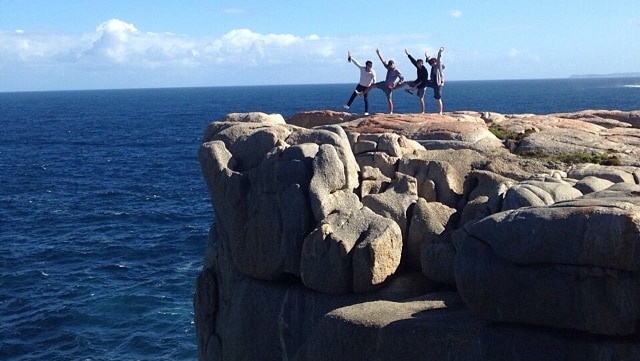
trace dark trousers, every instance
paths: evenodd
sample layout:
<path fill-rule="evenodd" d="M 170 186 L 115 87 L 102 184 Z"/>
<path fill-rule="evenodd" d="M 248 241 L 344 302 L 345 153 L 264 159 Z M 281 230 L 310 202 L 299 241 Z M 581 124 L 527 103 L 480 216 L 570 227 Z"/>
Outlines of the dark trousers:
<path fill-rule="evenodd" d="M 367 87 L 358 84 L 355 89 L 347 103 L 348 106 L 352 106 L 351 105 L 355 99 L 358 94 L 355 91 L 360 92 L 364 91 Z M 368 94 L 363 94 L 364 102 L 364 112 L 368 112 L 369 105 L 368 98 Z"/>

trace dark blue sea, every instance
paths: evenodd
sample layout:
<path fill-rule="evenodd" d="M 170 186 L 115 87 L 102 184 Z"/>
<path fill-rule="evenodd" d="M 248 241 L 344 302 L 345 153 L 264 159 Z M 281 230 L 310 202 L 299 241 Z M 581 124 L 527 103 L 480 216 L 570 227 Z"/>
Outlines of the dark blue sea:
<path fill-rule="evenodd" d="M 326 85 L 270 86 L 0 93 L 0 360 L 193 360 L 197 359 L 192 302 L 195 278 L 201 267 L 208 229 L 215 218 L 196 155 L 206 124 L 230 112 L 262 111 L 290 116 L 299 111 L 319 109 L 341 110 L 355 84 Z M 463 81 L 447 83 L 444 90 L 445 111 L 460 110 L 494 111 L 504 113 L 546 113 L 593 109 L 640 110 L 640 78 L 623 79 L 577 79 L 513 81 Z M 394 93 L 396 113 L 417 112 L 417 98 L 403 92 Z M 386 102 L 380 90 L 371 93 L 371 112 L 386 112 Z M 428 91 L 427 110 L 433 113 L 436 104 Z M 362 100 L 357 98 L 350 111 L 362 112 Z"/>

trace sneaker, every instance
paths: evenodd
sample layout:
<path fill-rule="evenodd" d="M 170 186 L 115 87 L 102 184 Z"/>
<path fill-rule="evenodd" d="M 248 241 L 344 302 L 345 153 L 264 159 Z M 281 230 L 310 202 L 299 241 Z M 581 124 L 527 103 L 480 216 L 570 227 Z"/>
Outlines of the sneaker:
<path fill-rule="evenodd" d="M 405 89 L 405 93 L 406 92 L 410 94 L 413 95 L 413 91 L 410 89 Z"/>
<path fill-rule="evenodd" d="M 344 109 L 349 110 L 350 108 L 350 106 L 346 104 L 344 104 L 343 107 Z"/>
<path fill-rule="evenodd" d="M 367 116 L 370 114 L 367 112 L 365 112 L 364 115 Z"/>

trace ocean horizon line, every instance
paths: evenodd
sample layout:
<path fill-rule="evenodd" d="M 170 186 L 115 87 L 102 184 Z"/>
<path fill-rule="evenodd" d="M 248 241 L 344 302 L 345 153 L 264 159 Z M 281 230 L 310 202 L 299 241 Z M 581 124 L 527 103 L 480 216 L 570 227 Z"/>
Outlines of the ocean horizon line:
<path fill-rule="evenodd" d="M 0 94 L 21 93 L 69 92 L 98 91 L 113 91 L 136 90 L 160 90 L 183 89 L 190 89 L 231 88 L 281 87 L 310 86 L 323 86 L 352 85 L 357 81 L 348 81 L 350 82 L 312 83 L 293 83 L 271 84 L 245 84 L 223 85 L 196 85 L 174 86 L 143 87 L 85 88 L 61 89 L 23 90 L 0 90 Z M 623 76 L 617 74 L 575 75 L 571 75 L 567 77 L 549 78 L 509 78 L 487 79 L 461 79 L 447 80 L 446 83 L 470 83 L 493 82 L 517 82 L 521 81 L 525 82 L 534 81 L 555 81 L 568 80 L 573 81 L 607 79 L 640 79 L 640 73 L 624 73 L 630 76 Z"/>

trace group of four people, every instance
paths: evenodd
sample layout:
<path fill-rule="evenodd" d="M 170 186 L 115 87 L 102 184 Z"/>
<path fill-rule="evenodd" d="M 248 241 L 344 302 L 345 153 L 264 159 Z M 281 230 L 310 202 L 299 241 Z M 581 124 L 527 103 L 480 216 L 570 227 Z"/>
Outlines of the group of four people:
<path fill-rule="evenodd" d="M 442 96 L 442 89 L 444 85 L 444 66 L 441 62 L 441 57 L 444 47 L 440 47 L 436 58 L 430 58 L 428 52 L 425 52 L 425 60 L 419 59 L 416 60 L 405 48 L 405 53 L 411 62 L 417 69 L 417 78 L 412 81 L 405 81 L 404 76 L 396 66 L 393 60 L 385 61 L 377 48 L 376 53 L 387 71 L 385 81 L 376 82 L 376 75 L 371 61 L 367 61 L 363 67 L 348 51 L 348 61 L 351 62 L 360 69 L 360 80 L 348 101 L 343 107 L 348 110 L 355 99 L 359 95 L 363 96 L 365 108 L 365 115 L 368 115 L 369 106 L 368 97 L 368 93 L 373 89 L 377 88 L 382 90 L 386 97 L 389 109 L 389 113 L 392 114 L 394 109 L 392 95 L 393 91 L 406 85 L 410 87 L 404 90 L 412 95 L 416 90 L 421 108 L 421 112 L 425 114 L 425 104 L 424 100 L 425 88 L 429 87 L 434 90 L 434 94 L 438 107 L 438 113 L 442 114 L 443 109 Z M 430 71 L 424 66 L 425 61 L 432 67 Z"/>

